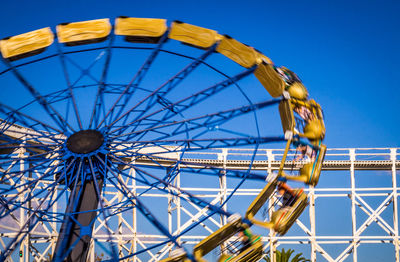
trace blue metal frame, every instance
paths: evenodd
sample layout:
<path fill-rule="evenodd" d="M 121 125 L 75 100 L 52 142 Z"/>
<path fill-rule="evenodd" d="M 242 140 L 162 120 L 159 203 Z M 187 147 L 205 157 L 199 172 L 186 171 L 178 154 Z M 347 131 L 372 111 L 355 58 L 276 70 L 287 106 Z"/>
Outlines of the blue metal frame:
<path fill-rule="evenodd" d="M 135 117 L 134 121 L 136 121 L 140 118 L 151 108 L 157 103 L 157 99 L 160 95 L 164 96 L 168 94 L 172 90 L 184 79 L 192 72 L 209 56 L 215 51 L 216 45 L 210 47 L 207 51 L 198 58 L 193 61 L 189 64 L 183 69 L 159 87 L 157 88 L 150 94 L 144 98 L 138 103 L 133 107 L 123 114 L 117 118 L 110 124 L 106 127 L 109 127 L 113 125 L 117 122 L 123 119 L 122 126 L 127 127 L 132 123 L 126 123 L 129 115 L 133 112 L 141 105 L 147 101 L 147 104 L 144 109 L 142 109 L 140 114 Z M 118 130 L 120 135 L 124 130 L 123 128 L 122 130 Z"/>
<path fill-rule="evenodd" d="M 126 123 L 122 126 L 116 129 L 112 129 L 111 133 L 119 132 L 116 134 L 119 135 L 124 131 L 125 131 L 133 125 L 133 131 L 137 129 L 141 121 L 146 119 L 159 113 L 166 113 L 160 121 L 162 123 L 167 120 L 173 115 L 181 113 L 185 110 L 192 107 L 233 84 L 243 78 L 251 74 L 256 69 L 253 67 L 232 77 L 222 81 L 214 85 L 196 93 L 177 102 L 171 104 L 167 104 L 164 108 L 156 111 L 146 116 L 142 113 L 132 121 L 128 123 Z M 138 105 L 131 109 L 131 110 L 136 109 Z M 143 110 L 145 113 L 148 110 Z M 171 116 L 171 111 L 173 113 Z M 130 139 L 131 137 L 126 138 Z"/>
<path fill-rule="evenodd" d="M 106 118 L 110 119 L 108 126 L 110 126 L 112 121 L 116 119 L 120 116 L 128 102 L 131 98 L 150 68 L 157 56 L 160 52 L 162 47 L 168 38 L 168 32 L 166 32 L 160 39 L 158 44 L 154 48 L 152 52 L 135 75 L 122 92 L 111 108 L 107 113 L 104 118 L 97 126 L 98 129 L 103 123 Z M 115 109 L 119 108 L 118 112 L 114 116 L 113 114 Z M 121 99 L 123 99 L 122 104 Z"/>
<path fill-rule="evenodd" d="M 255 66 L 231 76 L 205 62 L 215 51 L 217 44 L 206 50 L 197 58 L 165 49 L 168 36 L 167 31 L 159 42 L 151 47 L 115 45 L 119 37 L 112 36 L 104 46 L 70 51 L 57 43 L 57 53 L 45 56 L 22 63 L 12 62 L 2 59 L 6 69 L 0 72 L 0 81 L 2 75 L 12 74 L 32 96 L 33 100 L 18 107 L 7 105 L 7 101 L 0 101 L 0 167 L 8 167 L 7 176 L 0 177 L 0 219 L 10 216 L 14 216 L 14 212 L 24 209 L 32 216 L 1 253 L 1 262 L 14 251 L 31 228 L 40 222 L 57 222 L 68 228 L 80 223 L 75 217 L 83 212 L 75 209 L 81 204 L 78 199 L 68 201 L 70 195 L 76 194 L 77 186 L 92 181 L 95 191 L 93 195 L 99 199 L 99 208 L 84 212 L 98 212 L 89 225 L 93 226 L 96 219 L 102 217 L 107 227 L 109 218 L 135 208 L 156 228 L 170 240 L 157 244 L 120 258 L 112 236 L 108 230 L 108 249 L 113 261 L 138 255 L 170 242 L 185 249 L 176 239 L 194 228 L 214 214 L 229 216 L 232 212 L 224 210 L 223 206 L 232 195 L 222 204 L 214 205 L 180 188 L 173 186 L 173 181 L 182 166 L 185 172 L 210 176 L 220 176 L 223 169 L 211 165 L 195 163 L 185 160 L 185 154 L 214 148 L 244 146 L 253 148 L 253 155 L 247 171 L 227 170 L 225 176 L 239 179 L 234 193 L 246 179 L 265 181 L 266 175 L 250 172 L 258 148 L 261 144 L 284 141 L 283 136 L 262 136 L 258 124 L 257 111 L 280 103 L 280 98 L 254 104 L 238 84 L 240 80 L 249 76 L 255 71 Z M 208 209 L 208 214 L 178 235 L 172 235 L 163 224 L 140 199 L 147 190 L 155 190 L 181 198 L 200 207 Z M 26 66 L 58 57 L 67 87 L 44 95 L 18 70 Z M 151 51 L 149 55 L 128 83 L 108 83 L 108 77 L 114 49 L 130 49 Z M 189 62 L 175 75 L 153 90 L 145 90 L 141 85 L 160 53 L 186 58 Z M 221 81 L 182 99 L 176 101 L 166 96 L 201 65 L 223 77 Z M 207 101 L 232 85 L 238 89 L 248 104 L 210 114 L 186 115 L 189 110 Z M 104 143 L 93 152 L 77 154 L 69 150 L 66 145 L 67 139 L 79 130 L 95 129 L 104 136 Z M 90 119 L 85 126 L 75 92 L 85 88 L 96 88 L 96 96 L 90 107 Z M 230 129 L 224 125 L 231 120 L 247 114 L 254 114 L 256 135 Z M 127 199 L 108 207 L 102 202 L 102 192 L 106 183 L 112 184 Z M 150 188 L 137 195 L 130 194 L 118 175 L 134 179 L 139 183 L 146 185 Z M 80 235 L 74 244 L 61 241 L 53 261 L 63 261 L 84 235 Z M 86 69 L 69 55 L 88 52 L 101 52 Z M 150 146 L 158 147 L 166 152 L 179 154 L 178 160 L 156 157 L 157 152 L 145 153 L 139 150 Z M 40 115 L 28 115 L 24 110 L 33 105 L 40 105 L 52 121 L 43 120 Z M 54 212 L 49 209 L 64 196 L 67 200 L 67 209 L 63 212 Z M 144 90 L 149 94 L 132 107 L 126 108 L 139 89 Z M 25 205 L 34 198 L 46 196 L 51 200 L 57 191 L 57 197 L 50 201 L 43 200 L 38 208 Z M 18 198 L 29 188 L 36 188 L 42 180 L 51 181 L 48 185 L 32 191 L 21 203 Z M 131 159 L 146 158 L 155 164 L 152 168 L 130 163 Z M 102 74 L 98 78 L 92 75 L 90 70 L 103 59 Z M 20 131 L 19 139 L 6 134 L 17 125 L 29 131 Z M 118 164 L 135 170 L 137 175 L 134 177 L 118 169 Z M 83 75 L 93 79 L 94 84 L 77 85 Z M 119 94 L 107 109 L 105 102 L 108 94 Z M 18 159 L 12 151 L 21 148 L 26 149 L 26 155 Z M 67 108 L 63 114 L 57 106 L 57 102 L 66 102 Z M 22 182 L 30 171 L 38 175 L 33 179 Z M 211 134 L 216 130 L 226 133 L 226 137 L 215 137 Z M 30 166 L 22 171 L 18 170 L 18 165 L 29 162 Z M 70 73 L 70 65 L 80 72 L 75 76 Z M 165 161 L 176 161 L 168 168 L 161 164 Z M 168 144 L 179 146 L 174 149 L 167 149 Z M 193 254 L 186 250 L 190 259 L 194 260 Z M 66 229 L 64 238 L 72 232 Z M 153 135 L 153 139 L 145 140 L 149 135 Z M 10 185 L 10 181 L 14 181 L 16 185 Z M 177 115 L 182 120 L 175 120 Z"/>

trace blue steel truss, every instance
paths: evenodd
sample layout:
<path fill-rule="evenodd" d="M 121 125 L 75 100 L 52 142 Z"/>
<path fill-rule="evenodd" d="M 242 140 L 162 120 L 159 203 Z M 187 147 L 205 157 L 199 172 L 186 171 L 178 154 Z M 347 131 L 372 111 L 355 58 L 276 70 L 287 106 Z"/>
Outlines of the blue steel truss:
<path fill-rule="evenodd" d="M 107 228 L 108 242 L 101 245 L 112 261 L 138 256 L 148 251 L 169 243 L 186 250 L 189 258 L 194 259 L 189 248 L 177 240 L 188 231 L 196 229 L 203 222 L 213 216 L 229 216 L 234 212 L 224 209 L 225 204 L 246 180 L 255 180 L 264 183 L 267 175 L 250 171 L 258 148 L 266 144 L 286 141 L 278 128 L 276 134 L 265 133 L 259 126 L 260 121 L 270 121 L 259 117 L 258 112 L 273 106 L 275 111 L 281 99 L 266 100 L 267 94 L 260 84 L 256 102 L 240 84 L 243 79 L 250 79 L 256 67 L 225 74 L 224 66 L 230 66 L 222 59 L 223 66 L 205 62 L 215 57 L 216 44 L 194 56 L 168 46 L 168 31 L 151 47 L 131 44 L 123 45 L 118 37 L 112 36 L 104 43 L 92 48 L 82 48 L 72 51 L 58 43 L 54 54 L 43 53 L 38 57 L 12 62 L 2 59 L 5 68 L 0 68 L 0 84 L 4 89 L 13 88 L 13 80 L 30 95 L 29 102 L 19 102 L 18 98 L 4 97 L 0 98 L 0 166 L 2 174 L 0 181 L 0 221 L 21 220 L 20 227 L 10 239 L 5 239 L 1 252 L 0 261 L 15 255 L 32 230 L 42 223 L 55 223 L 60 231 L 56 252 L 53 256 L 53 261 L 61 261 L 74 254 L 74 249 L 82 243 L 88 243 L 95 223 L 102 221 Z M 169 239 L 161 244 L 155 244 L 128 254 L 117 250 L 112 232 L 113 225 L 112 218 L 136 208 L 154 227 Z M 165 225 L 164 219 L 141 199 L 149 189 L 173 195 L 208 211 L 203 217 L 178 234 L 173 235 Z M 179 169 L 194 176 L 217 177 L 225 176 L 235 181 L 236 185 L 223 203 L 215 204 L 173 185 Z M 184 157 L 189 154 L 222 147 L 236 147 L 253 148 L 250 165 L 247 170 L 225 170 L 202 163 L 194 163 Z M 110 82 L 110 75 L 115 72 L 115 54 L 116 50 L 127 52 L 143 52 L 148 54 L 135 73 L 127 81 Z M 153 88 L 142 84 L 155 76 L 164 77 L 161 71 L 151 72 L 152 68 L 161 56 L 167 56 L 169 61 L 175 58 L 184 59 L 186 64 L 162 84 Z M 181 98 L 174 97 L 173 91 L 189 87 L 181 85 L 183 81 L 202 69 L 219 77 L 202 88 L 194 88 L 192 93 Z M 25 69 L 44 65 L 58 61 L 61 72 L 59 84 L 49 91 L 46 87 L 46 74 L 33 76 Z M 89 150 L 71 147 L 73 136 L 89 130 L 94 131 L 102 140 L 93 139 L 92 144 L 101 141 L 101 145 Z M 213 112 L 203 112 L 204 106 L 213 109 L 213 99 L 229 100 L 238 98 L 226 95 L 226 90 L 235 90 L 242 99 L 234 106 L 217 107 Z M 82 189 L 90 184 L 92 188 L 92 197 L 97 199 L 96 207 L 82 211 L 79 207 L 84 204 Z M 106 185 L 111 185 L 124 197 L 119 203 L 109 205 L 102 191 Z M 129 179 L 151 188 L 137 194 L 125 183 Z M 82 103 L 86 99 L 81 91 L 94 90 L 93 100 Z M 239 127 L 235 119 L 246 119 Z M 25 218 L 18 217 L 16 213 L 27 213 Z M 101 65 L 100 73 L 96 74 L 95 67 Z M 93 217 L 88 220 L 81 220 L 85 215 Z M 86 57 L 93 53 L 91 60 Z M 127 170 L 135 170 L 133 175 Z M 139 163 L 146 159 L 147 164 Z"/>

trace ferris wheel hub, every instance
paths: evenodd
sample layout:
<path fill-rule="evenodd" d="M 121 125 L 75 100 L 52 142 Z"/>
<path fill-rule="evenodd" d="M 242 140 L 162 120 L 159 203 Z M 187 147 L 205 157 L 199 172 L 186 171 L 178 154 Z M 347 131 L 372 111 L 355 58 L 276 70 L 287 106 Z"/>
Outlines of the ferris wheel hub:
<path fill-rule="evenodd" d="M 103 145 L 104 141 L 104 137 L 102 133 L 96 130 L 92 130 L 91 129 L 87 130 L 82 130 L 77 132 L 73 134 L 67 139 L 66 144 L 67 148 L 72 152 L 78 154 L 87 154 L 93 152 L 97 150 Z"/>

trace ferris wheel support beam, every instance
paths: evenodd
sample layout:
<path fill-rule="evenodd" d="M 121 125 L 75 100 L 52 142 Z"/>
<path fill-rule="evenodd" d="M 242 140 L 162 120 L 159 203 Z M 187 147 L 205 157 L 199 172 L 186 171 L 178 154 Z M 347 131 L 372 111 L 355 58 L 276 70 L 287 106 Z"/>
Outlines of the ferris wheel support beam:
<path fill-rule="evenodd" d="M 86 181 L 79 185 L 75 185 L 71 193 L 69 200 L 69 204 L 66 208 L 66 216 L 62 225 L 60 231 L 54 254 L 53 262 L 59 262 L 64 261 L 66 255 L 68 261 L 85 261 L 89 252 L 91 237 L 90 237 L 97 214 L 97 212 L 87 210 L 96 210 L 100 200 L 95 190 L 101 190 L 103 182 L 103 178 L 97 178 L 97 181 Z"/>

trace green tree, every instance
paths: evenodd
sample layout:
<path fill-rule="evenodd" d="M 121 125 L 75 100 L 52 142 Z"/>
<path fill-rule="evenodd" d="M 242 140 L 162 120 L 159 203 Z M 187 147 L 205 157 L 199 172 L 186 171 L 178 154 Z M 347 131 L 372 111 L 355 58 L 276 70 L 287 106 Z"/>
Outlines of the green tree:
<path fill-rule="evenodd" d="M 311 260 L 307 259 L 301 255 L 304 255 L 301 253 L 296 254 L 291 260 L 289 260 L 291 256 L 295 251 L 292 249 L 290 249 L 286 251 L 284 250 L 286 249 L 282 248 L 282 251 L 276 250 L 276 262 L 311 262 Z M 267 262 L 271 262 L 271 260 L 269 256 L 268 255 L 263 259 Z"/>

